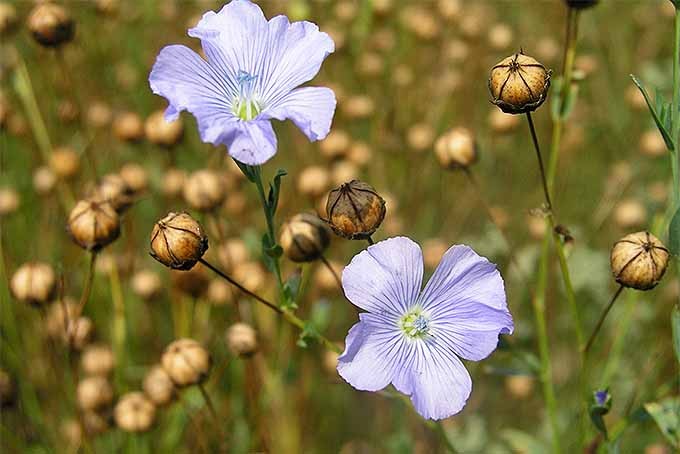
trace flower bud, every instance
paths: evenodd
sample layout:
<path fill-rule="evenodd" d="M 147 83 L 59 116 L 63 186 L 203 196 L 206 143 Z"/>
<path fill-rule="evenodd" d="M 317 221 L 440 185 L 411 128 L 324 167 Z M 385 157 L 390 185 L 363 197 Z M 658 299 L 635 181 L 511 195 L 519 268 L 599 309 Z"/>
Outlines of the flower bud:
<path fill-rule="evenodd" d="M 94 198 L 100 200 L 109 202 L 110 204 L 117 213 L 121 213 L 131 206 L 134 201 L 134 194 L 132 190 L 121 176 L 117 174 L 108 174 L 103 177 L 95 189 L 94 194 Z"/>
<path fill-rule="evenodd" d="M 56 47 L 73 39 L 75 28 L 73 20 L 67 10 L 61 6 L 51 3 L 42 3 L 34 7 L 29 16 L 27 22 L 28 28 L 37 42 L 46 47 Z"/>
<path fill-rule="evenodd" d="M 140 298 L 146 301 L 151 301 L 159 295 L 162 289 L 162 283 L 158 274 L 150 270 L 140 270 L 132 276 L 131 285 L 133 292 Z"/>
<path fill-rule="evenodd" d="M 594 6 L 598 3 L 599 0 L 565 0 L 566 4 L 571 8 L 578 9 L 583 9 L 588 8 Z"/>
<path fill-rule="evenodd" d="M 115 362 L 114 354 L 109 346 L 101 344 L 87 346 L 81 355 L 81 368 L 86 375 L 99 376 L 107 377 L 113 370 Z"/>
<path fill-rule="evenodd" d="M 492 98 L 491 102 L 499 107 L 504 112 L 512 114 L 521 114 L 533 111 L 543 103 L 547 96 L 550 81 L 551 71 L 546 69 L 543 65 L 531 57 L 527 56 L 520 52 L 501 61 L 492 68 L 488 84 Z"/>
<path fill-rule="evenodd" d="M 358 180 L 353 180 L 331 191 L 326 204 L 326 212 L 329 218 L 328 223 L 336 234 L 348 239 L 366 239 L 374 233 L 382 222 L 386 214 L 385 201 L 370 185 Z"/>
<path fill-rule="evenodd" d="M 235 355 L 241 357 L 250 357 L 258 350 L 257 334 L 255 330 L 249 325 L 245 323 L 235 323 L 228 328 L 226 334 L 226 340 L 229 350 Z"/>
<path fill-rule="evenodd" d="M 181 387 L 197 384 L 202 382 L 207 376 L 210 370 L 212 364 L 210 355 L 201 344 L 194 340 L 185 338 L 175 341 L 168 346 L 162 356 L 161 360 L 162 366 L 176 386 Z"/>
<path fill-rule="evenodd" d="M 155 421 L 156 411 L 155 405 L 140 392 L 131 392 L 121 397 L 114 410 L 114 419 L 118 427 L 124 431 L 129 432 L 144 432 L 149 430 Z"/>
<path fill-rule="evenodd" d="M 76 151 L 69 147 L 62 146 L 54 148 L 51 154 L 49 163 L 50 167 L 58 178 L 62 180 L 69 180 L 75 177 L 78 173 L 80 169 L 80 158 Z"/>
<path fill-rule="evenodd" d="M 448 169 L 466 168 L 476 162 L 478 158 L 477 146 L 473 134 L 467 128 L 459 127 L 451 130 L 439 137 L 436 142 L 434 148 L 436 156 L 441 166 Z"/>
<path fill-rule="evenodd" d="M 170 147 L 180 142 L 182 138 L 184 129 L 181 117 L 171 122 L 165 120 L 163 110 L 158 110 L 150 115 L 145 122 L 144 128 L 147 140 L 152 143 L 164 147 Z"/>
<path fill-rule="evenodd" d="M 139 115 L 133 112 L 124 112 L 117 115 L 114 121 L 113 126 L 114 135 L 121 141 L 133 143 L 141 141 L 144 136 L 144 125 Z"/>
<path fill-rule="evenodd" d="M 76 393 L 79 407 L 83 410 L 97 410 L 107 406 L 113 401 L 113 390 L 111 385 L 106 378 L 99 376 L 85 377 L 78 383 Z"/>
<path fill-rule="evenodd" d="M 171 212 L 156 223 L 151 234 L 150 255 L 163 264 L 173 269 L 184 270 L 190 270 L 202 256 L 208 248 L 208 239 L 199 223 L 188 214 Z"/>
<path fill-rule="evenodd" d="M 118 215 L 109 202 L 90 199 L 79 201 L 71 211 L 68 221 L 67 227 L 70 235 L 74 242 L 84 249 L 92 251 L 96 251 L 111 243 L 119 236 L 120 228 L 120 221 Z"/>
<path fill-rule="evenodd" d="M 286 256 L 291 260 L 295 262 L 309 262 L 318 259 L 323 253 L 330 243 L 330 236 L 327 228 L 323 221 L 316 216 L 306 213 L 302 213 L 294 216 L 285 223 L 282 228 L 280 238 L 280 243 Z"/>
<path fill-rule="evenodd" d="M 145 393 L 154 404 L 160 406 L 170 403 L 175 398 L 175 387 L 170 377 L 163 367 L 159 365 L 156 365 L 149 371 L 143 381 L 142 387 Z"/>
<path fill-rule="evenodd" d="M 614 244 L 610 258 L 611 268 L 616 281 L 623 286 L 641 290 L 648 290 L 654 288 L 659 282 L 665 273 L 669 259 L 668 249 L 655 236 L 648 232 L 642 231 L 625 236 Z"/>
<path fill-rule="evenodd" d="M 206 169 L 194 172 L 189 176 L 184 185 L 183 192 L 184 199 L 193 209 L 206 212 L 214 210 L 220 206 L 225 199 L 226 193 L 223 183 L 219 175 L 215 172 L 211 170 Z"/>
<path fill-rule="evenodd" d="M 15 271 L 10 283 L 10 289 L 13 295 L 17 300 L 31 304 L 36 306 L 50 302 L 54 296 L 56 289 L 56 279 L 55 274 L 51 266 L 45 263 L 39 262 L 30 262 L 24 264 Z"/>

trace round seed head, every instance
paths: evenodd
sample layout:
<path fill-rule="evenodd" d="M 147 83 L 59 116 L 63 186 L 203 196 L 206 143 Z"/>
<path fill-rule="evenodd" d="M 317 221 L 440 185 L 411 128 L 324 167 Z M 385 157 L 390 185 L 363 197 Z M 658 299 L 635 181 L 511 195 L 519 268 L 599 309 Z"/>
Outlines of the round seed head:
<path fill-rule="evenodd" d="M 642 290 L 648 290 L 654 288 L 659 282 L 665 273 L 669 259 L 669 252 L 659 239 L 650 233 L 645 231 L 630 234 L 617 241 L 612 249 L 610 259 L 612 272 L 617 282 L 626 287 Z"/>
<path fill-rule="evenodd" d="M 208 212 L 214 210 L 220 206 L 226 197 L 226 193 L 224 185 L 220 175 L 213 171 L 205 169 L 194 172 L 189 176 L 184 185 L 183 190 L 183 195 L 186 202 L 194 209 L 199 211 Z"/>
<path fill-rule="evenodd" d="M 16 388 L 11 376 L 3 369 L 0 369 L 0 407 L 4 408 L 11 405 L 15 402 L 16 394 Z"/>
<path fill-rule="evenodd" d="M 109 174 L 104 176 L 94 190 L 93 198 L 100 200 L 109 202 L 112 207 L 116 212 L 121 213 L 131 206 L 134 201 L 134 192 L 131 188 L 121 176 L 117 174 Z"/>
<path fill-rule="evenodd" d="M 11 33 L 14 29 L 17 23 L 17 14 L 15 6 L 9 3 L 3 2 L 0 5 L 0 36 L 6 36 Z"/>
<path fill-rule="evenodd" d="M 86 199 L 78 202 L 72 210 L 69 216 L 67 227 L 69 233 L 74 242 L 84 249 L 92 251 L 97 251 L 114 241 L 119 236 L 120 230 L 120 220 L 117 213 L 109 202 L 92 199 Z"/>
<path fill-rule="evenodd" d="M 353 180 L 331 191 L 326 204 L 326 212 L 328 216 L 328 222 L 333 231 L 338 235 L 348 239 L 366 239 L 374 233 L 382 222 L 386 214 L 385 201 L 371 186 L 364 182 L 357 180 Z"/>
<path fill-rule="evenodd" d="M 46 263 L 38 262 L 30 262 L 24 264 L 15 271 L 10 283 L 10 289 L 14 297 L 18 300 L 36 306 L 50 302 L 55 295 L 56 287 L 56 277 L 52 267 Z"/>
<path fill-rule="evenodd" d="M 162 191 L 165 196 L 171 198 L 175 198 L 180 196 L 187 177 L 186 173 L 182 170 L 174 168 L 171 168 L 167 170 L 163 176 L 162 185 Z"/>
<path fill-rule="evenodd" d="M 148 186 L 148 178 L 146 170 L 141 165 L 134 163 L 128 163 L 121 167 L 119 174 L 125 184 L 133 194 L 137 194 L 146 190 Z"/>
<path fill-rule="evenodd" d="M 184 132 L 183 123 L 180 118 L 171 122 L 165 121 L 163 109 L 150 114 L 145 123 L 144 128 L 147 140 L 152 143 L 164 147 L 172 147 L 181 141 Z"/>
<path fill-rule="evenodd" d="M 330 176 L 328 170 L 321 166 L 310 166 L 303 169 L 299 174 L 297 181 L 297 190 L 303 195 L 310 197 L 318 197 L 325 193 L 330 186 Z"/>
<path fill-rule="evenodd" d="M 161 279 L 156 272 L 149 270 L 140 270 L 133 275 L 131 281 L 131 286 L 133 291 L 137 296 L 146 301 L 150 301 L 157 297 L 161 293 L 162 287 Z"/>
<path fill-rule="evenodd" d="M 199 223 L 187 213 L 177 213 L 171 212 L 156 223 L 151 234 L 150 255 L 163 264 L 173 269 L 190 270 L 208 249 L 208 239 Z"/>
<path fill-rule="evenodd" d="M 434 148 L 436 156 L 441 166 L 446 169 L 451 169 L 466 168 L 473 164 L 477 161 L 478 157 L 477 145 L 474 136 L 471 131 L 466 128 L 460 127 L 451 130 L 439 137 L 436 142 Z"/>
<path fill-rule="evenodd" d="M 41 166 L 34 171 L 33 176 L 33 185 L 36 192 L 40 195 L 49 195 L 53 190 L 57 182 L 57 178 L 55 174 L 49 167 L 45 166 Z"/>
<path fill-rule="evenodd" d="M 61 6 L 47 2 L 36 5 L 31 12 L 27 20 L 27 26 L 35 40 L 40 44 L 46 47 L 56 47 L 72 40 L 75 30 L 75 25 L 72 18 L 66 9 Z"/>
<path fill-rule="evenodd" d="M 208 376 L 212 363 L 210 355 L 201 344 L 194 340 L 190 339 L 179 339 L 168 346 L 162 356 L 161 361 L 163 367 L 175 385 L 179 387 L 189 386 L 200 383 Z"/>
<path fill-rule="evenodd" d="M 122 430 L 128 432 L 144 432 L 149 430 L 155 421 L 156 409 L 155 405 L 141 392 L 131 392 L 121 397 L 114 410 L 114 419 L 118 427 Z"/>
<path fill-rule="evenodd" d="M 144 379 L 142 386 L 145 393 L 148 397 L 155 405 L 160 406 L 170 403 L 175 398 L 175 387 L 170 377 L 163 367 L 159 365 L 155 365 L 148 373 Z"/>
<path fill-rule="evenodd" d="M 133 112 L 125 112 L 118 114 L 114 120 L 113 129 L 114 134 L 120 141 L 132 143 L 141 141 L 144 137 L 144 125 L 142 120 L 139 115 Z"/>
<path fill-rule="evenodd" d="M 51 154 L 49 164 L 51 169 L 58 178 L 62 180 L 69 180 L 74 178 L 78 173 L 80 169 L 80 157 L 76 151 L 69 147 L 65 146 L 61 146 L 54 149 Z"/>
<path fill-rule="evenodd" d="M 115 357 L 110 347 L 103 344 L 93 344 L 85 348 L 81 357 L 81 368 L 86 375 L 93 375 L 106 377 L 112 373 L 115 363 Z"/>
<path fill-rule="evenodd" d="M 546 99 L 550 83 L 551 72 L 535 59 L 520 52 L 504 59 L 495 65 L 491 70 L 488 84 L 492 98 L 491 102 L 496 105 L 504 112 L 512 114 L 521 114 L 533 111 L 541 105 Z"/>
<path fill-rule="evenodd" d="M 330 235 L 327 227 L 323 221 L 316 216 L 306 213 L 302 213 L 294 216 L 285 223 L 282 228 L 280 238 L 280 243 L 286 256 L 291 260 L 295 262 L 309 262 L 318 259 L 323 253 L 330 243 Z"/>
<path fill-rule="evenodd" d="M 201 298 L 205 293 L 209 284 L 210 280 L 205 267 L 200 266 L 198 267 L 194 267 L 189 270 L 176 271 L 172 271 L 170 275 L 172 284 L 176 289 L 185 294 L 194 298 Z"/>
<path fill-rule="evenodd" d="M 0 217 L 8 216 L 16 212 L 20 205 L 20 198 L 19 194 L 15 189 L 11 188 L 0 188 Z"/>
<path fill-rule="evenodd" d="M 101 409 L 112 403 L 113 399 L 113 390 L 109 381 L 105 378 L 101 376 L 92 376 L 82 379 L 78 384 L 76 392 L 78 405 L 81 409 L 86 411 L 90 410 L 92 411 Z"/>
<path fill-rule="evenodd" d="M 249 325 L 245 323 L 235 323 L 229 327 L 226 333 L 226 340 L 228 348 L 234 355 L 242 357 L 250 357 L 258 350 L 257 334 L 255 330 Z"/>

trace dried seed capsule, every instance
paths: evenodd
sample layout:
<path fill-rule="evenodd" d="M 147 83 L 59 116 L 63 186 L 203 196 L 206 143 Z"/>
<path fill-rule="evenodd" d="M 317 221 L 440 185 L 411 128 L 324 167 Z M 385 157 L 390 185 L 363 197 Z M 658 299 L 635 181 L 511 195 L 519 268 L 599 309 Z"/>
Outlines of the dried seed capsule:
<path fill-rule="evenodd" d="M 110 347 L 106 345 L 101 344 L 87 346 L 81 355 L 81 368 L 86 375 L 93 375 L 105 377 L 112 373 L 115 363 L 114 355 Z"/>
<path fill-rule="evenodd" d="M 179 197 L 181 194 L 187 177 L 186 173 L 182 170 L 174 168 L 170 168 L 165 173 L 163 177 L 161 188 L 162 191 L 165 196 L 171 198 Z"/>
<path fill-rule="evenodd" d="M 82 379 L 78 384 L 76 392 L 78 404 L 81 409 L 86 411 L 91 410 L 97 410 L 107 406 L 113 401 L 113 390 L 111 384 L 106 378 L 99 376 L 93 376 Z"/>
<path fill-rule="evenodd" d="M 144 126 L 146 137 L 150 142 L 163 147 L 170 147 L 177 144 L 182 138 L 184 129 L 182 120 L 179 118 L 171 122 L 165 121 L 163 109 L 151 114 L 147 119 Z"/>
<path fill-rule="evenodd" d="M 211 304 L 218 305 L 225 305 L 233 301 L 236 295 L 233 287 L 225 281 L 221 279 L 212 279 L 209 284 L 206 293 L 206 298 Z"/>
<path fill-rule="evenodd" d="M 51 266 L 45 263 L 37 262 L 30 262 L 24 264 L 15 271 L 10 283 L 10 289 L 13 295 L 17 300 L 31 304 L 36 306 L 50 302 L 54 296 L 56 289 L 56 279 L 55 274 Z"/>
<path fill-rule="evenodd" d="M 242 357 L 250 357 L 258 350 L 257 334 L 255 330 L 249 325 L 245 323 L 235 323 L 228 328 L 226 334 L 226 340 L 228 348 L 234 355 Z"/>
<path fill-rule="evenodd" d="M 162 356 L 161 360 L 162 366 L 176 386 L 181 387 L 197 384 L 205 380 L 210 370 L 212 364 L 210 355 L 201 344 L 194 340 L 185 338 L 175 341 L 168 346 Z"/>
<path fill-rule="evenodd" d="M 364 182 L 357 180 L 353 180 L 331 191 L 326 204 L 326 212 L 329 218 L 328 223 L 337 235 L 350 239 L 366 239 L 374 233 L 382 222 L 386 214 L 385 201 L 371 186 Z"/>
<path fill-rule="evenodd" d="M 323 253 L 330 243 L 330 236 L 326 224 L 316 216 L 306 213 L 302 213 L 294 216 L 285 223 L 282 228 L 280 238 L 280 243 L 286 256 L 291 260 L 295 262 L 309 262 L 318 259 Z"/>
<path fill-rule="evenodd" d="M 543 65 L 533 58 L 525 55 L 521 52 L 506 58 L 499 62 L 492 68 L 488 84 L 492 98 L 491 102 L 496 105 L 504 112 L 512 114 L 520 114 L 533 111 L 543 103 L 547 96 L 550 83 L 551 71 L 546 69 Z"/>
<path fill-rule="evenodd" d="M 208 239 L 199 223 L 188 214 L 171 212 L 156 223 L 151 234 L 150 255 L 163 264 L 173 269 L 184 270 L 190 270 L 202 256 L 208 248 Z"/>
<path fill-rule="evenodd" d="M 74 178 L 78 173 L 80 169 L 80 158 L 77 152 L 71 148 L 66 146 L 61 146 L 54 149 L 51 154 L 49 164 L 51 168 L 59 179 L 66 180 Z"/>
<path fill-rule="evenodd" d="M 82 414 L 81 419 L 86 433 L 90 436 L 94 436 L 105 432 L 109 428 L 110 422 L 110 417 L 109 412 L 85 411 Z"/>
<path fill-rule="evenodd" d="M 154 404 L 160 406 L 170 403 L 175 398 L 175 387 L 170 377 L 163 367 L 159 365 L 155 365 L 148 373 L 144 379 L 142 386 L 145 393 Z"/>
<path fill-rule="evenodd" d="M 67 10 L 61 6 L 50 3 L 41 3 L 32 10 L 28 18 L 27 23 L 28 28 L 37 42 L 42 45 L 48 47 L 56 47 L 73 39 L 75 28 L 73 20 Z"/>
<path fill-rule="evenodd" d="M 131 206 L 134 201 L 134 192 L 120 175 L 116 174 L 108 174 L 103 177 L 95 189 L 93 198 L 100 200 L 109 202 L 110 204 L 117 213 L 121 213 Z"/>
<path fill-rule="evenodd" d="M 3 2 L 0 5 L 0 36 L 6 36 L 10 34 L 14 29 L 17 23 L 17 14 L 15 6 L 9 3 Z"/>
<path fill-rule="evenodd" d="M 148 178 L 146 170 L 141 165 L 134 163 L 128 163 L 122 166 L 119 173 L 121 178 L 129 190 L 134 194 L 140 193 L 146 190 L 148 186 Z"/>
<path fill-rule="evenodd" d="M 135 294 L 142 299 L 146 301 L 151 301 L 161 293 L 162 285 L 161 279 L 158 274 L 150 270 L 141 270 L 134 274 L 131 280 L 131 286 Z"/>
<path fill-rule="evenodd" d="M 57 182 L 57 178 L 55 174 L 49 167 L 45 166 L 41 166 L 34 171 L 33 176 L 33 185 L 36 192 L 40 195 L 49 195 L 53 190 Z"/>
<path fill-rule="evenodd" d="M 207 212 L 217 209 L 222 203 L 226 196 L 225 188 L 221 177 L 214 171 L 205 169 L 194 172 L 187 178 L 183 188 L 183 195 L 186 202 L 195 210 Z"/>
<path fill-rule="evenodd" d="M 311 197 L 318 197 L 325 193 L 329 187 L 329 182 L 330 178 L 328 170 L 321 166 L 310 166 L 303 169 L 300 173 L 297 180 L 297 190 L 303 195 Z"/>
<path fill-rule="evenodd" d="M 20 198 L 19 194 L 15 189 L 11 188 L 0 188 L 0 217 L 8 216 L 16 212 L 20 205 Z"/>
<path fill-rule="evenodd" d="M 131 392 L 121 397 L 114 410 L 114 418 L 117 426 L 124 431 L 131 432 L 144 432 L 150 429 L 155 420 L 156 412 L 156 406 L 140 392 Z"/>
<path fill-rule="evenodd" d="M 85 316 L 81 316 L 76 320 L 69 320 L 64 338 L 63 339 L 65 344 L 70 348 L 76 351 L 82 350 L 91 340 L 94 334 L 94 324 L 90 318 Z"/>
<path fill-rule="evenodd" d="M 471 131 L 466 128 L 460 127 L 451 130 L 439 137 L 436 142 L 434 148 L 437 159 L 442 167 L 450 170 L 461 168 L 465 168 L 473 164 L 477 161 L 478 157 L 477 147 L 475 139 Z"/>
<path fill-rule="evenodd" d="M 120 228 L 120 223 L 119 216 L 109 202 L 92 199 L 80 200 L 71 211 L 67 225 L 68 231 L 75 243 L 87 250 L 96 251 L 111 243 L 119 236 Z"/>
<path fill-rule="evenodd" d="M 126 142 L 134 143 L 142 140 L 144 136 L 144 125 L 139 115 L 133 112 L 124 112 L 116 116 L 113 125 L 113 130 L 116 137 L 120 140 Z"/>
<path fill-rule="evenodd" d="M 577 9 L 583 9 L 588 8 L 594 6 L 598 3 L 599 0 L 565 0 L 566 3 L 569 7 Z"/>
<path fill-rule="evenodd" d="M 645 231 L 627 235 L 615 243 L 612 249 L 610 258 L 612 272 L 617 282 L 624 286 L 640 290 L 648 290 L 654 288 L 659 282 L 665 273 L 669 259 L 669 252 L 657 237 Z"/>

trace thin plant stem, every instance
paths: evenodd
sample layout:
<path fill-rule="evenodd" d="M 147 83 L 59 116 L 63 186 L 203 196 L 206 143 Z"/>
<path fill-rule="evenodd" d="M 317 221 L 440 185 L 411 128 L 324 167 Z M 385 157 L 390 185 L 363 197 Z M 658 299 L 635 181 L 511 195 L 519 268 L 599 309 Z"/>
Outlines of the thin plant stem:
<path fill-rule="evenodd" d="M 205 389 L 204 385 L 202 383 L 198 383 L 197 385 L 207 406 L 215 424 L 218 428 L 222 426 L 219 421 L 219 418 L 211 398 Z"/>
<path fill-rule="evenodd" d="M 250 291 L 234 280 L 226 274 L 203 259 L 199 259 L 199 262 L 208 268 L 222 278 L 242 291 L 242 292 L 268 307 L 284 318 L 287 321 L 298 328 L 303 331 L 307 328 L 306 322 L 298 317 L 286 308 L 279 307 Z M 335 344 L 319 333 L 315 333 L 314 337 L 324 345 L 327 349 L 337 353 L 341 353 L 341 349 Z"/>
<path fill-rule="evenodd" d="M 439 437 L 447 451 L 448 452 L 454 454 L 458 453 L 458 452 L 451 442 L 440 420 L 435 422 L 433 422 L 431 426 L 439 436 Z"/>
<path fill-rule="evenodd" d="M 76 313 L 74 315 L 74 321 L 77 321 L 81 315 L 86 304 L 90 297 L 93 282 L 94 278 L 97 255 L 97 251 L 91 251 L 89 263 L 88 272 L 83 290 Z"/>
<path fill-rule="evenodd" d="M 254 167 L 255 182 L 258 192 L 265 216 L 267 227 L 267 234 L 272 245 L 276 245 L 276 238 L 275 234 L 274 221 L 268 207 L 267 199 L 265 194 L 264 187 L 261 176 L 261 167 L 259 166 Z M 279 261 L 277 257 L 272 257 L 272 261 L 280 293 L 283 293 L 283 282 L 280 269 Z"/>
<path fill-rule="evenodd" d="M 548 186 L 546 174 L 539 143 L 532 118 L 531 113 L 527 112 L 526 114 L 528 122 L 530 132 L 536 153 L 540 171 L 545 200 L 547 207 L 548 211 L 552 212 L 553 208 L 550 193 Z"/>
<path fill-rule="evenodd" d="M 584 349 L 584 353 L 588 354 L 589 351 L 606 318 L 609 312 L 625 287 L 621 284 L 600 316 L 599 320 L 596 324 L 594 329 L 587 342 Z"/>
<path fill-rule="evenodd" d="M 671 163 L 673 182 L 673 197 L 671 198 L 673 205 L 671 212 L 671 216 L 674 214 L 680 204 L 680 8 L 676 7 L 674 23 L 674 43 L 673 66 L 673 87 L 671 115 L 672 123 L 672 138 L 674 145 L 671 155 L 672 162 Z"/>
<path fill-rule="evenodd" d="M 342 282 L 340 277 L 325 256 L 321 255 L 320 258 L 321 261 L 324 265 L 327 268 L 334 278 L 338 286 L 341 291 L 343 290 Z"/>

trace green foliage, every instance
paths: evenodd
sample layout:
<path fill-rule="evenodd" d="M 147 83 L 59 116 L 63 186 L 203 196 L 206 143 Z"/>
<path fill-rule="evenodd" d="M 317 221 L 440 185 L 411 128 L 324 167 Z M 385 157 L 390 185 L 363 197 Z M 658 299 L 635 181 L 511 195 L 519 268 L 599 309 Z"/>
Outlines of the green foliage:
<path fill-rule="evenodd" d="M 641 81 L 635 76 L 631 74 L 630 76 L 634 83 L 638 88 L 644 97 L 646 103 L 656 125 L 663 138 L 668 150 L 674 150 L 673 141 L 670 131 L 672 130 L 671 125 L 670 104 L 665 104 L 657 92 L 655 99 L 655 103 L 654 106 L 648 94 Z"/>
<path fill-rule="evenodd" d="M 675 448 L 680 448 L 680 397 L 668 397 L 660 401 L 645 404 L 644 408 L 653 419 L 664 436 Z"/>
<path fill-rule="evenodd" d="M 672 254 L 677 256 L 680 255 L 680 208 L 677 209 L 671 220 L 669 227 L 669 239 L 668 243 L 669 250 Z"/>

